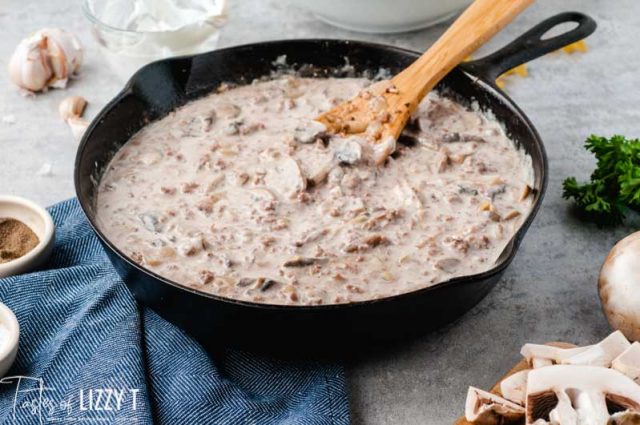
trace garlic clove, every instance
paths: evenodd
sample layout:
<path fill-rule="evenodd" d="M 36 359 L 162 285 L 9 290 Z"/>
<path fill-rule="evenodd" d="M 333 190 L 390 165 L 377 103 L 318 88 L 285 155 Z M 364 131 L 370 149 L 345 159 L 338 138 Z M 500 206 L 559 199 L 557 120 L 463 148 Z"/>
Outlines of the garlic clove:
<path fill-rule="evenodd" d="M 8 69 L 10 78 L 16 85 L 27 90 L 34 91 L 39 91 L 46 87 L 53 75 L 53 72 L 45 55 L 46 40 L 40 36 L 34 36 L 22 41 L 16 49 L 10 60 Z"/>
<path fill-rule="evenodd" d="M 56 28 L 45 28 L 22 40 L 16 48 L 9 62 L 9 75 L 12 82 L 24 89 L 34 92 L 43 91 L 50 87 L 64 88 L 72 75 L 77 72 L 82 63 L 83 55 L 82 46 L 76 37 L 68 31 Z"/>
<path fill-rule="evenodd" d="M 61 117 L 69 126 L 76 141 L 80 141 L 89 124 L 87 120 L 81 118 L 87 105 L 87 100 L 79 96 L 69 96 L 62 101 L 58 107 L 58 111 Z"/>
<path fill-rule="evenodd" d="M 89 125 L 88 121 L 82 118 L 78 117 L 71 117 L 67 122 L 76 141 L 80 141 L 82 138 Z"/>
<path fill-rule="evenodd" d="M 81 45 L 72 33 L 56 28 L 42 29 L 41 32 L 47 39 L 48 43 L 48 48 L 54 73 L 57 79 L 67 81 L 70 76 L 78 71 L 82 63 L 83 54 Z"/>
<path fill-rule="evenodd" d="M 48 45 L 49 57 L 51 61 L 52 68 L 57 82 L 62 81 L 67 81 L 69 73 L 69 69 L 67 67 L 67 61 L 65 53 L 58 43 L 56 43 L 53 39 L 49 38 L 48 41 Z"/>
<path fill-rule="evenodd" d="M 63 100 L 60 104 L 58 109 L 60 116 L 64 121 L 68 121 L 71 117 L 80 117 L 82 116 L 87 105 L 87 100 L 79 96 L 69 96 Z"/>

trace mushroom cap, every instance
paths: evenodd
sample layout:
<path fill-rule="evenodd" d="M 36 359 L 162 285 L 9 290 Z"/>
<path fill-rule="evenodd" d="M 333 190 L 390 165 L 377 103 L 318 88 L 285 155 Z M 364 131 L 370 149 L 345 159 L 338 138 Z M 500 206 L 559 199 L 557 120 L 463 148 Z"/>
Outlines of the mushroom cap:
<path fill-rule="evenodd" d="M 630 341 L 640 341 L 640 232 L 635 232 L 618 242 L 612 249 L 606 258 L 600 272 L 598 287 L 603 311 L 609 322 L 613 328 L 621 331 Z"/>

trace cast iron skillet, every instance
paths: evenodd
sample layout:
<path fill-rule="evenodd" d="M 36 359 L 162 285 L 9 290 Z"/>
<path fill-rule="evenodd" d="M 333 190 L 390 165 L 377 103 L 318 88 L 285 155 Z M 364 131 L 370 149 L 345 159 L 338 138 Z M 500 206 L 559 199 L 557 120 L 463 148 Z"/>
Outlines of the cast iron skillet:
<path fill-rule="evenodd" d="M 362 343 L 387 341 L 431 330 L 457 318 L 481 300 L 493 287 L 511 262 L 524 235 L 539 208 L 547 183 L 547 160 L 542 141 L 532 124 L 511 99 L 496 87 L 495 78 L 507 70 L 588 36 L 596 29 L 596 22 L 581 13 L 563 13 L 541 23 L 507 46 L 488 57 L 461 65 L 452 71 L 439 86 L 439 90 L 464 102 L 477 101 L 483 109 L 490 110 L 505 127 L 509 135 L 531 156 L 535 173 L 533 210 L 491 270 L 479 274 L 457 278 L 414 292 L 378 300 L 350 304 L 319 306 L 277 306 L 230 300 L 183 287 L 139 266 L 112 244 L 96 225 L 94 208 L 96 187 L 105 166 L 129 137 L 150 121 L 161 118 L 177 107 L 207 94 L 224 82 L 244 83 L 269 74 L 277 68 L 276 59 L 282 55 L 303 75 L 331 76 L 344 66 L 346 57 L 356 76 L 385 67 L 395 74 L 415 60 L 419 53 L 390 46 L 343 40 L 292 40 L 267 42 L 228 48 L 199 55 L 162 60 L 146 66 L 134 75 L 122 91 L 94 120 L 85 134 L 79 147 L 75 167 L 75 183 L 78 198 L 84 211 L 116 269 L 138 300 L 190 333 L 206 345 L 230 344 L 268 351 L 290 351 L 363 347 Z M 542 38 L 552 27 L 569 22 L 578 23 L 574 29 L 552 38 Z"/>

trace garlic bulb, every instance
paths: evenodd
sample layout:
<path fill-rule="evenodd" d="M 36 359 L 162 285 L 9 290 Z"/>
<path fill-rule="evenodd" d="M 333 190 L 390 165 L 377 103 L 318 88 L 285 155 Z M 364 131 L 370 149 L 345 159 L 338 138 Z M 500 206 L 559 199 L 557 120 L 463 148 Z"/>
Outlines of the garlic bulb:
<path fill-rule="evenodd" d="M 33 92 L 42 91 L 50 87 L 65 88 L 70 76 L 77 72 L 82 63 L 83 55 L 83 49 L 78 39 L 68 31 L 57 28 L 45 28 L 22 40 L 14 52 L 9 63 L 9 75 L 11 80 L 20 87 Z"/>

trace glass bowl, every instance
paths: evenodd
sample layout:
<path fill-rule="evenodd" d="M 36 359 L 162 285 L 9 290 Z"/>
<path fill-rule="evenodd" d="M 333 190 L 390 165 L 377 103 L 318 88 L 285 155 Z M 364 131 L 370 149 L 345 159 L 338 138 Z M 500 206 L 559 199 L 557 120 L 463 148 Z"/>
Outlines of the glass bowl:
<path fill-rule="evenodd" d="M 92 32 L 101 48 L 102 53 L 115 73 L 123 80 L 127 79 L 141 67 L 153 61 L 173 56 L 192 54 L 213 50 L 217 47 L 221 27 L 226 23 L 227 13 L 226 0 L 83 0 L 83 12 L 92 25 Z"/>

